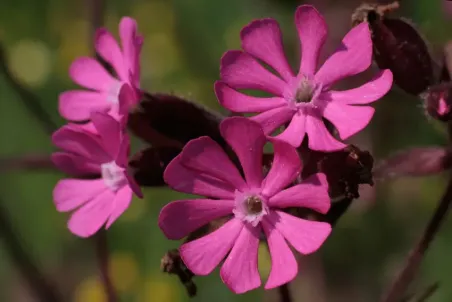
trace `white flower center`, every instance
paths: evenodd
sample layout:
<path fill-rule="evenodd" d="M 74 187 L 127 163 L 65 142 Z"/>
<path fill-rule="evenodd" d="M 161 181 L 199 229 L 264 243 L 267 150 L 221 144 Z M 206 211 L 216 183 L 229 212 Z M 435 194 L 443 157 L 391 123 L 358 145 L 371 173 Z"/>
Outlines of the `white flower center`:
<path fill-rule="evenodd" d="M 233 211 L 236 217 L 244 221 L 249 222 L 253 226 L 257 226 L 262 219 L 268 212 L 268 208 L 265 202 L 264 198 L 257 194 L 249 194 L 238 192 L 236 192 L 236 196 L 235 200 L 236 204 L 236 207 Z"/>
<path fill-rule="evenodd" d="M 105 163 L 101 165 L 101 174 L 104 181 L 107 187 L 109 187 L 112 191 L 116 191 L 127 183 L 127 180 L 125 174 L 125 169 L 121 167 L 120 167 L 113 161 L 111 162 Z"/>
<path fill-rule="evenodd" d="M 122 86 L 122 83 L 118 81 L 115 81 L 109 88 L 107 92 L 107 102 L 108 102 L 114 105 L 118 105 L 119 103 L 119 96 L 120 90 Z"/>

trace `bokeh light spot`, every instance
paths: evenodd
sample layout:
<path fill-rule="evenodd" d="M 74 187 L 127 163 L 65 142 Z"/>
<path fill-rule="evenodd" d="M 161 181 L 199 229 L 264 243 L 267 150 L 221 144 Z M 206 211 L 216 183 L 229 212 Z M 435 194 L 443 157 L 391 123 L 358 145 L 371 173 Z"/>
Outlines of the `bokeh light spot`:
<path fill-rule="evenodd" d="M 152 276 L 146 280 L 144 286 L 144 290 L 141 296 L 140 302 L 148 302 L 152 301 L 167 302 L 173 302 L 181 300 L 179 296 L 180 293 L 179 288 L 182 285 L 174 283 L 174 278 L 170 278 L 173 276 L 168 276 L 160 274 L 158 275 Z"/>
<path fill-rule="evenodd" d="M 49 48 L 41 41 L 24 39 L 15 44 L 10 50 L 9 65 L 13 73 L 18 79 L 20 81 L 29 86 L 36 87 L 40 86 L 48 79 L 51 69 L 51 54 Z"/>
<path fill-rule="evenodd" d="M 116 289 L 121 292 L 126 292 L 132 290 L 136 283 L 138 278 L 139 278 L 139 274 L 137 262 L 134 258 L 132 254 L 124 253 L 116 253 L 111 256 L 109 268 L 113 284 Z"/>
<path fill-rule="evenodd" d="M 78 286 L 75 291 L 75 295 L 74 300 L 76 302 L 106 302 L 107 298 L 102 284 L 100 280 L 97 277 L 93 276 L 82 281 Z"/>

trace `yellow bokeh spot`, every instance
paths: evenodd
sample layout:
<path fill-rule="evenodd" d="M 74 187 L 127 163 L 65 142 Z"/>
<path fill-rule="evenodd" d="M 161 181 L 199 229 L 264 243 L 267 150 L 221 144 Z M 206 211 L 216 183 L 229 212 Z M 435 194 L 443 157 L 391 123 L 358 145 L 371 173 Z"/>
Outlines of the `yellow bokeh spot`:
<path fill-rule="evenodd" d="M 42 85 L 47 79 L 51 70 L 51 54 L 49 48 L 42 41 L 34 40 L 21 40 L 10 49 L 9 64 L 12 72 L 18 79 L 20 81 L 29 86 L 36 87 Z"/>
<path fill-rule="evenodd" d="M 171 6 L 170 1 L 149 1 L 145 2 L 139 3 L 132 7 L 131 16 L 135 18 L 139 25 L 139 31 L 142 32 L 163 32 L 161 31 L 169 32 L 173 31 L 174 27 L 174 21 L 175 19 L 172 4 Z"/>
<path fill-rule="evenodd" d="M 74 302 L 106 302 L 107 298 L 105 293 L 104 288 L 100 280 L 96 277 L 91 277 L 84 280 L 80 283 L 76 289 L 75 293 Z"/>
<path fill-rule="evenodd" d="M 109 267 L 109 270 L 112 282 L 116 290 L 120 292 L 124 292 L 131 291 L 135 285 L 139 277 L 138 265 L 132 254 L 123 253 L 116 253 L 111 256 Z"/>
<path fill-rule="evenodd" d="M 84 20 L 77 20 L 70 22 L 67 26 L 65 34 L 61 36 L 61 42 L 58 53 L 59 54 L 57 67 L 58 66 L 59 70 L 58 71 L 65 75 L 65 78 L 68 78 L 67 74 L 68 74 L 69 67 L 73 60 L 78 57 L 85 56 L 91 56 L 94 50 L 91 49 L 93 39 L 90 35 L 89 29 L 90 25 L 88 21 Z"/>
<path fill-rule="evenodd" d="M 144 289 L 142 293 L 139 302 L 152 302 L 156 301 L 161 302 L 175 302 L 180 300 L 178 286 L 180 287 L 181 285 L 174 282 L 176 277 L 159 274 L 160 275 L 152 276 L 144 282 Z"/>
<path fill-rule="evenodd" d="M 177 45 L 174 40 L 174 36 L 169 34 L 161 33 L 155 33 L 157 34 L 152 34 L 145 37 L 145 42 L 143 45 L 142 54 L 146 54 L 142 58 L 142 71 L 143 77 L 149 76 L 152 77 L 163 77 L 175 71 L 178 67 L 180 65 Z"/>
<path fill-rule="evenodd" d="M 258 257 L 258 265 L 260 274 L 263 280 L 267 279 L 271 269 L 271 258 L 269 253 L 268 248 L 266 243 L 261 243 L 259 244 Z"/>
<path fill-rule="evenodd" d="M 146 213 L 147 209 L 147 203 L 145 199 L 141 199 L 136 197 L 134 197 L 129 207 L 120 218 L 119 221 L 130 222 L 132 222 L 138 220 Z"/>

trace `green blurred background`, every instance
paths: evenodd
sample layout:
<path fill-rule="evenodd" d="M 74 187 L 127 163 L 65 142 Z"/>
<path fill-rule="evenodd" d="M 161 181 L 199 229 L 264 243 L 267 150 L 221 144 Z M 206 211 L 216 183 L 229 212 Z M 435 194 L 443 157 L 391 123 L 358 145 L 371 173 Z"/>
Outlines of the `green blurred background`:
<path fill-rule="evenodd" d="M 240 47 L 239 30 L 254 18 L 273 17 L 280 21 L 284 34 L 286 49 L 293 64 L 297 63 L 298 44 L 293 23 L 293 14 L 297 5 L 304 2 L 293 0 L 135 0 L 128 1 L 106 0 L 105 25 L 116 35 L 120 17 L 126 15 L 135 18 L 145 39 L 142 55 L 142 87 L 149 91 L 176 93 L 221 111 L 213 92 L 213 83 L 218 77 L 219 61 L 223 51 Z M 300 275 L 291 285 L 296 301 L 318 302 L 325 301 L 376 301 L 401 264 L 410 247 L 419 236 L 434 208 L 445 185 L 443 175 L 419 179 L 404 179 L 378 182 L 374 188 L 363 188 L 361 199 L 356 201 L 340 222 L 320 252 L 312 256 L 300 258 Z M 6 49 L 9 66 L 22 85 L 32 90 L 57 123 L 65 123 L 57 114 L 58 93 L 76 86 L 70 80 L 67 73 L 70 64 L 76 57 L 91 54 L 90 1 L 46 0 L 2 0 L 0 4 L 0 41 Z M 0 171 L 0 189 L 1 205 L 10 215 L 17 235 L 34 260 L 49 278 L 56 283 L 68 302 L 106 302 L 100 281 L 92 241 L 79 239 L 69 233 L 66 227 L 67 214 L 56 213 L 52 200 L 52 188 L 63 175 L 57 172 Z M 111 255 L 110 271 L 116 288 L 124 301 L 155 302 L 189 301 L 177 278 L 159 273 L 160 259 L 168 249 L 177 247 L 178 243 L 166 240 L 157 226 L 158 211 L 165 203 L 183 196 L 165 189 L 147 189 L 144 200 L 137 200 L 108 232 Z M 420 101 L 395 89 L 376 105 L 377 112 L 371 126 L 351 141 L 372 152 L 379 159 L 401 149 L 412 146 L 442 144 L 446 141 L 442 126 L 425 118 Z M 11 156 L 50 153 L 53 149 L 48 136 L 5 80 L 4 75 L 0 73 L 0 155 L 2 160 Z M 420 291 L 435 282 L 440 281 L 440 288 L 431 301 L 452 301 L 452 220 L 449 219 L 428 253 L 412 291 Z M 442 43 L 452 38 L 452 24 L 440 0 L 403 0 L 399 14 L 413 21 L 430 41 L 434 53 L 440 53 Z M 332 51 L 349 28 L 351 13 L 361 2 L 353 0 L 311 0 L 324 15 L 330 28 L 330 36 L 323 57 Z M 228 291 L 215 271 L 210 277 L 195 278 L 200 291 L 193 301 L 216 302 L 243 301 L 278 301 L 277 292 L 260 289 L 245 295 L 235 295 Z M 4 243 L 0 239 L 0 301 L 13 302 L 37 301 L 6 252 Z M 259 260 L 263 277 L 269 272 L 269 256 L 262 246 Z M 134 148 L 140 148 L 138 140 Z"/>

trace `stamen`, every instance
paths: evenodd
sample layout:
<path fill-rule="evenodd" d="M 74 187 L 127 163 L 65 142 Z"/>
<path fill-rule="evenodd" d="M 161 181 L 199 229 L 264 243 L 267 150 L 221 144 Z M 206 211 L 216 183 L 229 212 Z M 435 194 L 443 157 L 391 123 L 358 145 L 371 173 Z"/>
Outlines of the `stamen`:
<path fill-rule="evenodd" d="M 246 211 L 247 209 L 248 214 L 257 214 L 261 212 L 262 212 L 263 207 L 262 202 L 262 200 L 256 196 L 252 196 L 248 198 L 247 198 L 245 202 L 246 206 Z"/>
<path fill-rule="evenodd" d="M 308 79 L 304 78 L 301 82 L 299 87 L 296 92 L 295 98 L 295 102 L 298 103 L 308 103 L 312 101 L 313 95 L 314 97 L 315 88 L 312 84 Z"/>

